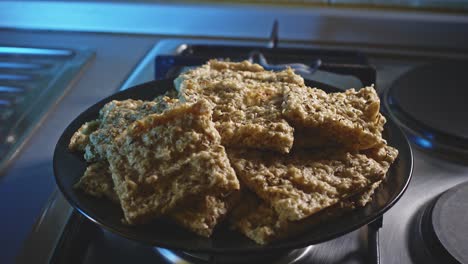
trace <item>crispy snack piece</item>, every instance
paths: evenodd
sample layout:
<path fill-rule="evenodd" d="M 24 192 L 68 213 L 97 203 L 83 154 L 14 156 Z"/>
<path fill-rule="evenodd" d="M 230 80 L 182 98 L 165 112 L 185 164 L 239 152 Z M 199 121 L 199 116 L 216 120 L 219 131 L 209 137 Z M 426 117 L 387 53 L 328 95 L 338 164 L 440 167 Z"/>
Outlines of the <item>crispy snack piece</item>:
<path fill-rule="evenodd" d="M 381 144 L 373 148 L 362 151 L 361 150 L 362 153 L 378 162 L 382 166 L 388 170 L 391 164 L 394 162 L 398 155 L 398 150 L 392 147 L 385 144 Z"/>
<path fill-rule="evenodd" d="M 309 137 L 312 138 L 318 133 L 321 135 L 320 140 L 303 140 L 299 139 L 297 143 L 297 147 L 314 147 L 338 143 L 354 150 L 368 149 L 384 142 L 381 133 L 386 120 L 379 112 L 380 106 L 380 101 L 378 96 L 372 87 L 361 88 L 358 92 L 353 89 L 348 90 L 343 93 L 332 93 L 328 94 L 322 90 L 314 88 L 300 87 L 295 89 L 285 88 L 285 100 L 283 104 L 283 112 L 288 121 L 296 128 L 301 130 L 310 133 Z M 305 132 L 302 136 L 308 136 Z"/>
<path fill-rule="evenodd" d="M 211 236 L 215 227 L 224 219 L 234 206 L 240 199 L 239 192 L 236 191 L 225 197 L 207 195 L 193 201 L 185 204 L 182 206 L 177 208 L 169 213 L 169 217 L 175 221 L 180 225 L 201 236 L 207 237 Z"/>
<path fill-rule="evenodd" d="M 72 151 L 76 151 L 85 152 L 84 158 L 89 162 L 93 162 L 105 160 L 105 151 L 107 146 L 124 130 L 133 122 L 147 115 L 155 113 L 161 113 L 179 100 L 169 97 L 174 95 L 174 91 L 169 91 L 164 95 L 158 96 L 152 101 L 146 101 L 129 99 L 121 101 L 112 101 L 108 103 L 100 110 L 99 119 L 84 123 L 77 132 L 75 132 L 70 141 L 69 148 Z"/>
<path fill-rule="evenodd" d="M 168 217 L 172 219 L 182 226 L 195 233 L 202 236 L 209 237 L 218 223 L 222 221 L 233 206 L 240 198 L 239 193 L 235 192 L 224 197 L 220 196 L 206 196 L 195 199 L 185 203 L 174 210 L 168 213 Z M 120 205 L 118 197 L 113 187 L 114 185 L 109 167 L 106 162 L 99 162 L 90 165 L 80 180 L 74 187 L 77 188 L 92 196 L 100 198 L 104 197 Z"/>
<path fill-rule="evenodd" d="M 286 156 L 263 152 L 243 151 L 239 150 L 235 151 L 229 149 L 228 153 L 232 164 L 238 176 L 246 186 L 274 208 L 281 219 L 299 220 L 307 217 L 337 203 L 342 200 L 355 194 L 362 192 L 372 184 L 385 178 L 386 169 L 381 164 L 363 154 L 337 151 L 321 151 L 317 153 L 297 150 Z"/>
<path fill-rule="evenodd" d="M 121 136 L 117 137 L 115 143 L 107 148 L 107 158 L 109 162 L 113 180 L 124 214 L 126 221 L 130 224 L 144 223 L 169 211 L 189 197 L 202 197 L 208 195 L 216 196 L 220 194 L 232 192 L 239 189 L 239 183 L 226 155 L 224 147 L 220 145 L 220 137 L 211 120 L 211 105 L 207 102 L 202 100 L 194 104 L 183 104 L 170 108 L 162 114 L 152 114 L 133 123 Z"/>
<path fill-rule="evenodd" d="M 86 147 L 89 143 L 89 135 L 98 129 L 100 124 L 99 120 L 92 120 L 94 121 L 87 122 L 80 127 L 73 135 L 70 141 L 69 145 L 69 149 L 73 151 L 77 151 L 84 152 Z"/>
<path fill-rule="evenodd" d="M 372 200 L 372 196 L 374 192 L 379 186 L 382 181 L 378 181 L 367 187 L 362 193 L 356 194 L 340 201 L 332 206 L 325 209 L 307 218 L 297 221 L 290 221 L 281 217 L 268 203 L 258 198 L 255 194 L 248 192 L 242 196 L 241 200 L 231 214 L 230 221 L 233 227 L 249 238 L 260 244 L 265 244 L 280 239 L 292 236 L 297 235 L 319 224 L 336 218 L 358 207 L 363 207 Z M 388 146 L 381 146 L 374 149 L 370 150 L 368 155 L 382 166 L 386 172 L 397 156 L 397 150 Z"/>
<path fill-rule="evenodd" d="M 169 92 L 162 96 L 157 97 L 154 101 L 148 102 L 137 100 L 114 101 L 107 104 L 101 111 L 100 119 L 85 124 L 74 135 L 70 144 L 70 149 L 76 151 L 85 151 L 85 147 L 90 143 L 89 136 L 91 133 L 99 129 L 94 135 L 94 144 L 88 146 L 88 156 L 90 160 L 96 159 L 100 160 L 108 145 L 134 121 L 152 113 L 158 113 L 162 112 L 179 101 L 176 99 L 172 99 L 167 96 L 174 96 L 174 93 Z M 179 209 L 169 213 L 169 217 L 190 230 L 202 236 L 209 236 L 218 222 L 224 218 L 225 214 L 235 199 L 231 198 L 237 195 L 231 195 L 224 198 L 220 198 L 212 196 L 201 197 L 190 203 L 190 205 L 180 207 Z M 81 179 L 75 186 L 90 195 L 98 197 L 105 197 L 119 203 L 117 195 L 113 189 L 114 186 L 107 162 L 101 161 L 90 165 Z M 95 145 L 100 153 L 97 153 Z"/>
<path fill-rule="evenodd" d="M 277 151 L 283 153 L 288 153 L 293 143 L 293 129 L 282 116 L 281 107 L 283 100 L 283 91 L 286 86 L 292 88 L 304 85 L 304 80 L 290 69 L 279 72 L 266 71 L 259 65 L 245 61 L 237 63 L 212 60 L 205 65 L 182 74 L 175 83 L 179 85 L 179 97 L 181 101 L 194 102 L 202 98 L 206 99 L 214 104 L 213 115 L 213 121 L 222 138 L 222 145 L 229 146 L 244 147 Z"/>
<path fill-rule="evenodd" d="M 92 164 L 88 166 L 84 174 L 80 179 L 74 186 L 75 188 L 83 190 L 84 192 L 88 194 L 99 198 L 104 197 L 109 199 L 114 202 L 118 202 L 118 197 L 114 190 L 113 186 L 114 186 L 107 162 L 101 161 Z"/>
<path fill-rule="evenodd" d="M 258 198 L 255 194 L 249 193 L 242 196 L 241 200 L 230 215 L 230 222 L 233 227 L 246 236 L 259 244 L 266 244 L 274 241 L 293 236 L 298 235 L 305 231 L 310 229 L 319 224 L 337 217 L 357 207 L 366 205 L 371 199 L 369 193 L 374 191 L 370 190 L 361 195 L 359 194 L 348 198 L 310 217 L 297 221 L 290 221 L 285 219 L 281 219 L 274 209 L 270 207 L 267 203 Z"/>

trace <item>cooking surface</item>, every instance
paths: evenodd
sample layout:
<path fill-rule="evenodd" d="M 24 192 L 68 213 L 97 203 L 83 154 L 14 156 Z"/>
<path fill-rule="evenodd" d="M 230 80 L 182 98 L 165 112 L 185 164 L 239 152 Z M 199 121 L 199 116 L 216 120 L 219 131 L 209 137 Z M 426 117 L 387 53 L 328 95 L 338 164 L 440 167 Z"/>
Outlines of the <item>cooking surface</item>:
<path fill-rule="evenodd" d="M 466 209 L 466 205 L 468 202 L 468 183 L 464 183 L 452 188 L 437 198 L 431 213 L 431 224 L 435 235 L 442 246 L 455 259 L 461 263 L 468 263 L 468 243 L 466 243 L 468 228 L 468 213 Z"/>
<path fill-rule="evenodd" d="M 50 228 L 43 235 L 38 227 L 43 223 L 41 212 L 49 206 L 48 201 L 56 187 L 52 175 L 52 153 L 58 138 L 68 123 L 91 104 L 113 92 L 122 82 L 129 71 L 144 56 L 146 51 L 157 41 L 157 37 L 137 37 L 91 34 L 78 34 L 58 32 L 37 32 L 0 30 L 0 44 L 7 46 L 29 46 L 34 45 L 35 47 L 81 49 L 85 46 L 97 54 L 96 58 L 92 60 L 84 72 L 62 100 L 48 111 L 47 116 L 43 123 L 27 141 L 21 151 L 5 170 L 1 171 L 0 182 L 0 211 L 9 213 L 3 215 L 0 229 L 3 239 L 0 240 L 0 263 L 11 263 L 23 247 L 27 247 L 29 234 L 40 234 L 41 238 L 34 246 L 38 252 L 45 254 L 49 251 L 48 244 L 56 241 L 57 232 L 61 232 L 61 221 L 54 221 L 50 224 Z M 121 52 L 131 46 L 133 52 L 120 57 Z M 60 211 L 68 214 L 69 206 L 62 206 Z M 41 262 L 41 257 L 36 255 L 34 262 Z"/>
<path fill-rule="evenodd" d="M 383 216 L 383 227 L 380 232 L 380 250 L 382 263 L 415 263 L 424 262 L 427 256 L 422 255 L 417 258 L 410 252 L 411 230 L 415 228 L 413 219 L 426 203 L 445 190 L 467 179 L 468 170 L 466 166 L 461 165 L 433 157 L 428 150 L 422 151 L 415 146 L 414 151 L 415 161 L 413 179 L 408 190 L 399 202 Z M 302 262 L 341 263 L 362 263 L 370 257 L 367 248 L 367 228 L 365 227 L 359 230 L 334 240 L 314 246 L 307 255 L 302 258 Z M 161 255 L 156 254 L 153 249 L 138 245 L 104 231 L 99 231 L 98 239 L 92 239 L 86 250 L 86 257 L 82 263 L 95 263 L 111 249 L 122 255 L 116 263 L 123 263 L 129 258 L 127 246 L 142 252 L 142 263 L 161 260 Z M 380 92 L 385 91 L 394 80 L 410 69 L 423 63 L 429 59 L 417 57 L 381 56 L 374 54 L 370 56 L 371 63 L 377 68 L 377 87 Z M 130 75 L 128 81 L 124 83 L 123 87 L 129 87 L 134 82 L 144 82 L 153 78 L 154 62 L 155 54 L 163 54 L 172 52 L 179 45 L 186 41 L 178 40 L 167 40 L 156 45 L 142 62 L 134 73 Z M 174 252 L 162 249 L 165 263 L 172 263 L 176 257 Z M 421 243 L 418 247 L 424 247 Z"/>
<path fill-rule="evenodd" d="M 384 92 L 382 100 L 386 110 L 409 134 L 410 139 L 419 146 L 432 152 L 442 157 L 446 157 L 466 164 L 466 157 L 468 153 L 468 123 L 459 120 L 465 120 L 468 109 L 464 99 L 468 96 L 467 90 L 459 87 L 466 87 L 468 80 L 463 70 L 466 66 L 466 61 L 453 60 L 449 62 L 430 62 L 415 67 L 404 74 Z"/>
<path fill-rule="evenodd" d="M 465 119 L 468 111 L 468 104 L 466 104 L 466 98 L 468 98 L 468 90 L 461 87 L 468 87 L 468 76 L 465 74 L 468 64 L 452 62 L 453 63 L 440 63 L 430 64 L 415 68 L 410 71 L 400 78 L 391 88 L 393 98 L 402 109 L 406 113 L 412 118 L 421 122 L 431 130 L 436 130 L 449 135 L 463 139 L 468 140 L 468 122 L 460 121 Z"/>
<path fill-rule="evenodd" d="M 34 259 L 36 263 L 49 258 L 50 252 L 57 243 L 58 237 L 63 230 L 63 220 L 70 215 L 70 208 L 59 194 L 54 195 L 28 237 L 34 220 L 41 210 L 53 188 L 51 160 L 54 146 L 59 136 L 70 121 L 90 105 L 115 91 L 118 87 L 127 86 L 153 78 L 153 56 L 145 61 L 144 54 L 148 51 L 161 51 L 163 45 L 174 47 L 169 41 L 162 42 L 152 50 L 151 46 L 159 39 L 155 37 L 115 35 L 57 33 L 9 32 L 8 36 L 0 33 L 0 42 L 26 45 L 33 37 L 38 46 L 49 46 L 54 42 L 74 49 L 85 43 L 93 48 L 97 55 L 96 60 L 73 89 L 51 113 L 45 123 L 30 140 L 15 163 L 6 172 L 0 186 L 1 210 L 10 212 L 0 229 L 0 233 L 8 237 L 8 244 L 0 245 L 5 249 L 1 257 L 6 263 L 10 262 L 23 244 L 22 260 Z M 422 263 L 411 255 L 409 246 L 413 219 L 421 208 L 430 200 L 451 187 L 468 179 L 468 167 L 429 155 L 430 151 L 421 149 L 413 145 L 415 158 L 413 179 L 407 191 L 400 201 L 384 216 L 383 227 L 380 232 L 381 257 L 382 263 Z M 151 249 L 121 238 L 104 231 L 99 231 L 97 237 L 90 237 L 82 263 L 98 263 L 112 259 L 116 263 L 127 263 L 131 260 L 140 263 L 169 263 Z M 306 260 L 321 263 L 362 263 L 367 258 L 366 241 L 367 227 L 334 240 L 315 246 Z M 373 50 L 369 60 L 377 68 L 377 86 L 380 92 L 386 90 L 396 78 L 414 66 L 434 59 L 430 57 L 408 57 L 396 55 L 381 55 Z M 138 71 L 126 78 L 129 69 L 137 66 Z M 22 200 L 17 200 L 15 204 L 4 202 L 14 200 L 17 197 L 27 197 Z M 121 52 L 130 48 L 132 52 L 126 52 L 125 56 L 121 56 Z M 37 191 L 31 191 L 30 185 L 37 187 Z M 207 40 L 192 40 L 203 44 Z M 191 40 L 175 41 L 180 44 Z M 138 64 L 141 59 L 147 64 Z"/>

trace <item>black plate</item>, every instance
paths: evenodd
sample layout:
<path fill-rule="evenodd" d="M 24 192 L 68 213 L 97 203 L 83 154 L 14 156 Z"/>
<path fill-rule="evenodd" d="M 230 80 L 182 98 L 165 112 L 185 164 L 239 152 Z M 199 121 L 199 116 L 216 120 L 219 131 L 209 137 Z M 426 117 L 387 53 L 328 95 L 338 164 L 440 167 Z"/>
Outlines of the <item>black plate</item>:
<path fill-rule="evenodd" d="M 333 221 L 328 222 L 312 229 L 299 236 L 269 244 L 264 246 L 258 245 L 236 232 L 224 226 L 217 229 L 211 238 L 205 238 L 197 236 L 170 222 L 163 220 L 155 220 L 149 224 L 142 226 L 125 226 L 121 221 L 123 214 L 118 206 L 104 199 L 94 198 L 74 189 L 73 186 L 82 175 L 86 167 L 82 154 L 70 152 L 67 148 L 72 135 L 83 123 L 97 118 L 99 110 L 103 105 L 112 100 L 137 99 L 150 100 L 168 90 L 173 88 L 172 80 L 152 81 L 115 94 L 97 103 L 82 113 L 67 127 L 56 145 L 53 162 L 55 176 L 57 184 L 64 195 L 73 207 L 92 221 L 104 228 L 124 237 L 149 245 L 195 252 L 217 253 L 240 252 L 256 252 L 279 249 L 298 248 L 332 239 L 352 231 L 374 220 L 390 208 L 402 195 L 410 180 L 413 164 L 412 152 L 406 138 L 399 128 L 389 119 L 385 127 L 385 134 L 389 144 L 399 149 L 399 156 L 388 172 L 387 180 L 381 185 L 376 193 L 372 202 L 365 207 L 357 209 Z M 314 82 L 308 82 L 308 86 L 315 86 L 330 91 L 336 91 L 336 88 Z"/>

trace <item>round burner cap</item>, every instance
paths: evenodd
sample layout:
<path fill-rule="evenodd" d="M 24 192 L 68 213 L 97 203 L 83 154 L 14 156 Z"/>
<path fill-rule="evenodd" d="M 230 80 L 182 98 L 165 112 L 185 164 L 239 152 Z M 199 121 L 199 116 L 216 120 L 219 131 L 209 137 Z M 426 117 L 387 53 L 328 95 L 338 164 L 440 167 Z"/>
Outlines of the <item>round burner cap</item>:
<path fill-rule="evenodd" d="M 437 200 L 432 211 L 432 225 L 435 236 L 450 255 L 460 263 L 468 263 L 468 182 L 465 182 L 443 193 Z"/>
<path fill-rule="evenodd" d="M 468 108 L 468 63 L 458 62 L 440 62 L 414 68 L 393 83 L 389 91 L 389 95 L 394 103 L 407 115 L 413 120 L 421 124 L 432 132 L 440 133 L 463 140 L 468 140 L 468 124 L 467 120 Z M 411 128 L 413 124 L 404 124 Z"/>

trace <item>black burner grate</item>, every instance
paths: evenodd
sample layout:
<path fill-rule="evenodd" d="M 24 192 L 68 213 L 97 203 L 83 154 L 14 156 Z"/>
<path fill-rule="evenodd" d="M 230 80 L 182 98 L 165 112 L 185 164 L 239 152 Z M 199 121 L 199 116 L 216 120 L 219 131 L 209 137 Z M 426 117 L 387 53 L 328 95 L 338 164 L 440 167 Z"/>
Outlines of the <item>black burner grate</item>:
<path fill-rule="evenodd" d="M 221 59 L 229 59 L 232 61 L 248 60 L 251 53 L 256 52 L 262 53 L 270 64 L 276 64 L 301 63 L 313 67 L 318 60 L 322 61 L 318 70 L 344 75 L 356 76 L 364 86 L 369 86 L 375 84 L 376 76 L 376 71 L 368 62 L 367 58 L 361 53 L 352 51 L 330 50 L 279 48 L 272 48 L 249 46 L 240 47 L 236 46 L 208 45 L 184 45 L 186 49 L 179 49 L 179 53 L 175 55 L 160 55 L 155 58 L 155 79 L 163 79 L 177 76 L 184 67 L 202 65 L 210 59 L 216 58 Z"/>

